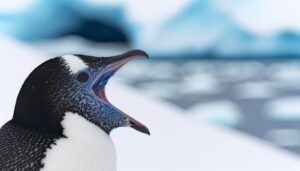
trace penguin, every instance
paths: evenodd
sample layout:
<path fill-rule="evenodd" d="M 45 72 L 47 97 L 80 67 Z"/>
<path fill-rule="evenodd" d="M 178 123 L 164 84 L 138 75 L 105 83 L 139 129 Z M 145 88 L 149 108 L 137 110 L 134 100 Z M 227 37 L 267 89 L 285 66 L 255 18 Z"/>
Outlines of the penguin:
<path fill-rule="evenodd" d="M 119 109 L 110 103 L 106 96 L 105 87 L 109 79 L 125 64 L 134 59 L 141 57 L 149 58 L 146 52 L 139 50 L 132 50 L 123 54 L 109 57 L 97 57 L 79 54 L 59 56 L 48 60 L 40 65 L 32 71 L 23 84 L 17 98 L 13 118 L 4 125 L 0 130 L 0 171 L 7 171 L 80 171 L 116 171 L 116 155 L 113 143 L 109 135 L 112 130 L 119 127 L 129 127 L 146 134 L 150 135 L 149 129 L 144 125 L 123 112 Z M 120 93 L 120 98 L 124 98 Z"/>

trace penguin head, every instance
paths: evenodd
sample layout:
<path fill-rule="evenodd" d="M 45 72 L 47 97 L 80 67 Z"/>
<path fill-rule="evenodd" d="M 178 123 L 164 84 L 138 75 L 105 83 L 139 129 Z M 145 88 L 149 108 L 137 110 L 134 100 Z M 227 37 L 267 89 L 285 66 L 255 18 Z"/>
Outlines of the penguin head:
<path fill-rule="evenodd" d="M 96 125 L 109 134 L 113 128 L 128 126 L 146 134 L 150 134 L 148 129 L 142 124 L 120 110 L 110 103 L 105 94 L 105 87 L 108 81 L 123 65 L 132 60 L 139 57 L 149 57 L 145 52 L 138 50 L 133 50 L 120 55 L 109 57 L 98 57 L 83 55 L 67 55 L 51 59 L 38 66 L 28 77 L 25 81 L 21 89 L 17 99 L 14 115 L 12 121 L 16 123 L 35 130 L 51 134 L 55 134 L 62 135 L 62 127 L 61 122 L 66 112 L 70 112 L 80 115 L 90 122 Z M 120 98 L 123 98 L 120 93 Z"/>

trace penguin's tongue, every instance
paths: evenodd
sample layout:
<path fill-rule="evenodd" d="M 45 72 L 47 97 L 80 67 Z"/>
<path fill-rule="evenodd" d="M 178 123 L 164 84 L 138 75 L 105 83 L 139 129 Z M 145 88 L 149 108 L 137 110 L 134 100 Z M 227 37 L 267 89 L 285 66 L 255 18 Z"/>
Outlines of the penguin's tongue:
<path fill-rule="evenodd" d="M 150 135 L 150 133 L 147 127 L 142 124 L 119 109 L 117 108 L 112 104 L 111 104 L 107 98 L 105 91 L 105 87 L 109 79 L 110 78 L 124 65 L 130 61 L 138 57 L 139 56 L 132 56 L 119 61 L 113 63 L 109 65 L 99 73 L 97 78 L 93 84 L 92 89 L 94 92 L 94 93 L 99 99 L 100 100 L 110 105 L 119 111 L 123 114 L 128 118 L 130 122 L 130 126 L 135 129 L 139 131 L 147 134 Z"/>

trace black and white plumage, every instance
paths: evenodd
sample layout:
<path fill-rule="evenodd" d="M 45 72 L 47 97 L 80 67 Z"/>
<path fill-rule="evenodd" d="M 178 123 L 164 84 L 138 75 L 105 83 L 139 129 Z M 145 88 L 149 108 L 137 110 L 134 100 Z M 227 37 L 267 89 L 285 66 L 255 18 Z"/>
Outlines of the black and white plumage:
<path fill-rule="evenodd" d="M 35 69 L 25 81 L 18 96 L 13 119 L 5 124 L 0 130 L 0 170 L 92 170 L 105 171 L 115 170 L 115 154 L 114 147 L 109 135 L 113 128 L 129 126 L 144 133 L 149 134 L 149 130 L 143 125 L 113 106 L 107 99 L 105 93 L 105 86 L 109 78 L 122 66 L 131 60 L 141 56 L 148 57 L 145 52 L 138 50 L 133 50 L 121 55 L 110 57 L 96 57 L 84 55 L 67 55 L 51 59 L 45 62 Z"/>

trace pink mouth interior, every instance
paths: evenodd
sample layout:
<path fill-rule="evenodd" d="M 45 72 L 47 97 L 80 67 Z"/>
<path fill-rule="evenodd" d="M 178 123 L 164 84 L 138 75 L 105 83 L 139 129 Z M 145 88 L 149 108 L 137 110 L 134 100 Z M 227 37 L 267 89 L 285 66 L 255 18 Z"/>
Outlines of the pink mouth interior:
<path fill-rule="evenodd" d="M 115 73 L 124 65 L 130 61 L 136 58 L 135 56 L 127 58 L 124 59 L 111 64 L 104 69 L 100 72 L 92 85 L 96 83 L 98 79 L 99 79 L 106 73 L 111 72 Z M 101 100 L 113 106 L 109 101 L 107 98 L 105 91 L 105 84 L 101 89 L 97 91 L 98 92 L 93 91 L 96 96 Z"/>

